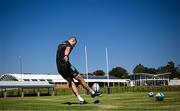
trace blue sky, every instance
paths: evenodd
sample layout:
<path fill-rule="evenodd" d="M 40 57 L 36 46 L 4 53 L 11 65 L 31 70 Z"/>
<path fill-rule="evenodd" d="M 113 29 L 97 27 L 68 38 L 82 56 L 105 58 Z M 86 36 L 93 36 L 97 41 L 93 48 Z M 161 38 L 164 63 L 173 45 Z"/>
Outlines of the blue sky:
<path fill-rule="evenodd" d="M 69 36 L 73 35 L 77 36 L 78 40 L 77 46 L 73 51 L 71 55 L 71 62 L 78 68 L 80 72 L 85 72 L 85 61 L 84 46 L 87 45 L 88 54 L 89 72 L 92 72 L 98 69 L 102 69 L 106 72 L 105 52 L 105 48 L 108 47 L 110 69 L 114 67 L 119 66 L 126 68 L 130 74 L 132 72 L 133 68 L 140 63 L 148 67 L 156 67 L 166 65 L 168 61 L 173 60 L 176 64 L 180 64 L 180 1 L 178 0 L 0 0 L 0 73 L 18 73 L 20 72 L 18 55 L 22 57 L 23 68 L 23 72 L 40 73 L 57 73 L 55 59 L 57 45 L 68 38 Z"/>

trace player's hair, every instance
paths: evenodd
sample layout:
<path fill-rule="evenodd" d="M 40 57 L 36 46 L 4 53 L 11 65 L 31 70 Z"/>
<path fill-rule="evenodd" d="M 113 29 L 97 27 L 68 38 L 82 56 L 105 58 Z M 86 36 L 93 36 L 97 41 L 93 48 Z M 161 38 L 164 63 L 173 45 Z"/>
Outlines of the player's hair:
<path fill-rule="evenodd" d="M 77 40 L 75 36 L 70 36 L 68 40 L 71 40 L 72 39 L 76 41 L 77 43 Z"/>

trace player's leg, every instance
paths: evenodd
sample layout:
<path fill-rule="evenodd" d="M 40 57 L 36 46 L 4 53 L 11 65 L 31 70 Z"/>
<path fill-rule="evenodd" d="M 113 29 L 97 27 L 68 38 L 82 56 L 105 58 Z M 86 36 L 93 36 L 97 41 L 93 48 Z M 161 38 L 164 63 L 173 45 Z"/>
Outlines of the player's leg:
<path fill-rule="evenodd" d="M 79 72 L 73 65 L 69 64 L 70 68 L 70 71 L 68 71 L 72 73 L 71 74 L 83 87 L 85 89 L 88 91 L 89 91 L 93 90 L 88 86 L 84 80 L 80 75 Z"/>
<path fill-rule="evenodd" d="M 86 89 L 89 93 L 90 91 L 90 93 L 92 97 L 98 96 L 102 95 L 101 94 L 92 90 L 86 83 L 84 79 L 79 73 L 79 72 L 74 66 L 69 63 L 70 69 L 69 67 L 69 72 L 72 72 L 70 74 L 82 85 L 84 89 Z"/>
<path fill-rule="evenodd" d="M 74 82 L 72 75 L 68 75 L 71 73 L 70 67 L 66 64 L 65 63 L 63 64 L 59 63 L 61 64 L 57 64 L 57 68 L 60 75 L 61 74 L 62 77 L 68 81 L 69 85 L 69 88 L 70 86 L 73 92 L 76 96 L 80 102 L 80 104 L 84 104 L 87 103 L 80 95 L 78 88 L 77 88 L 75 83 Z"/>
<path fill-rule="evenodd" d="M 75 83 L 72 81 L 67 82 L 69 83 L 69 85 L 71 88 L 73 92 L 76 96 L 79 95 L 80 95 L 78 88 L 77 88 Z"/>
<path fill-rule="evenodd" d="M 73 92 L 80 102 L 80 104 L 86 104 L 87 102 L 81 97 L 78 89 L 74 81 L 72 80 L 74 79 L 68 78 L 67 79 L 67 80 L 69 84 L 69 85 L 71 88 Z"/>
<path fill-rule="evenodd" d="M 82 86 L 82 87 L 88 91 L 91 91 L 92 90 L 86 83 L 84 79 L 84 78 L 81 77 L 79 73 L 75 78 Z"/>
<path fill-rule="evenodd" d="M 102 94 L 97 92 L 96 92 L 91 89 L 85 81 L 83 77 L 79 74 L 74 78 L 84 87 L 82 88 L 86 89 L 89 93 L 90 91 L 90 93 L 92 97 L 99 96 Z"/>

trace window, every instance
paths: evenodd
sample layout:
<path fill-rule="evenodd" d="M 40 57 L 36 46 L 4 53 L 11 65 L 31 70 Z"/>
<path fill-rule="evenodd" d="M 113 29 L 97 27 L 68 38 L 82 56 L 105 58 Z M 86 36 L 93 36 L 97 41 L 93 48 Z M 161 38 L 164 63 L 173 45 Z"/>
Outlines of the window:
<path fill-rule="evenodd" d="M 24 79 L 24 81 L 31 81 L 28 79 Z"/>
<path fill-rule="evenodd" d="M 52 79 L 47 79 L 47 81 L 52 81 Z"/>
<path fill-rule="evenodd" d="M 32 81 L 37 81 L 37 79 L 32 79 Z"/>
<path fill-rule="evenodd" d="M 40 81 L 45 81 L 45 79 L 40 79 Z"/>

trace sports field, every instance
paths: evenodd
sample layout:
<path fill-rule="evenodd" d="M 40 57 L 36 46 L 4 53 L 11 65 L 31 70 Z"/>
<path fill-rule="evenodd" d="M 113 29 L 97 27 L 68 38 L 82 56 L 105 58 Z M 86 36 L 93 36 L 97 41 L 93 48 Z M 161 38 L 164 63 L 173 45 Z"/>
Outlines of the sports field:
<path fill-rule="evenodd" d="M 103 94 L 103 96 L 98 98 L 100 98 L 102 103 L 96 104 L 93 103 L 94 99 L 87 95 L 83 95 L 83 96 L 88 102 L 88 104 L 82 105 L 80 105 L 76 98 L 72 95 L 58 96 L 54 96 L 30 97 L 20 98 L 22 97 L 9 97 L 5 99 L 4 98 L 0 98 L 0 110 L 50 110 L 79 110 L 119 110 L 131 111 L 134 110 L 140 111 L 149 110 L 159 111 L 157 110 L 165 111 L 163 110 L 178 111 L 180 110 L 180 92 L 164 92 L 165 96 L 165 100 L 163 101 L 155 101 L 155 98 L 148 97 L 147 94 L 149 92 L 139 92 L 141 93 L 135 92 L 126 92 L 128 93 L 123 92 L 125 93 L 113 94 Z"/>

